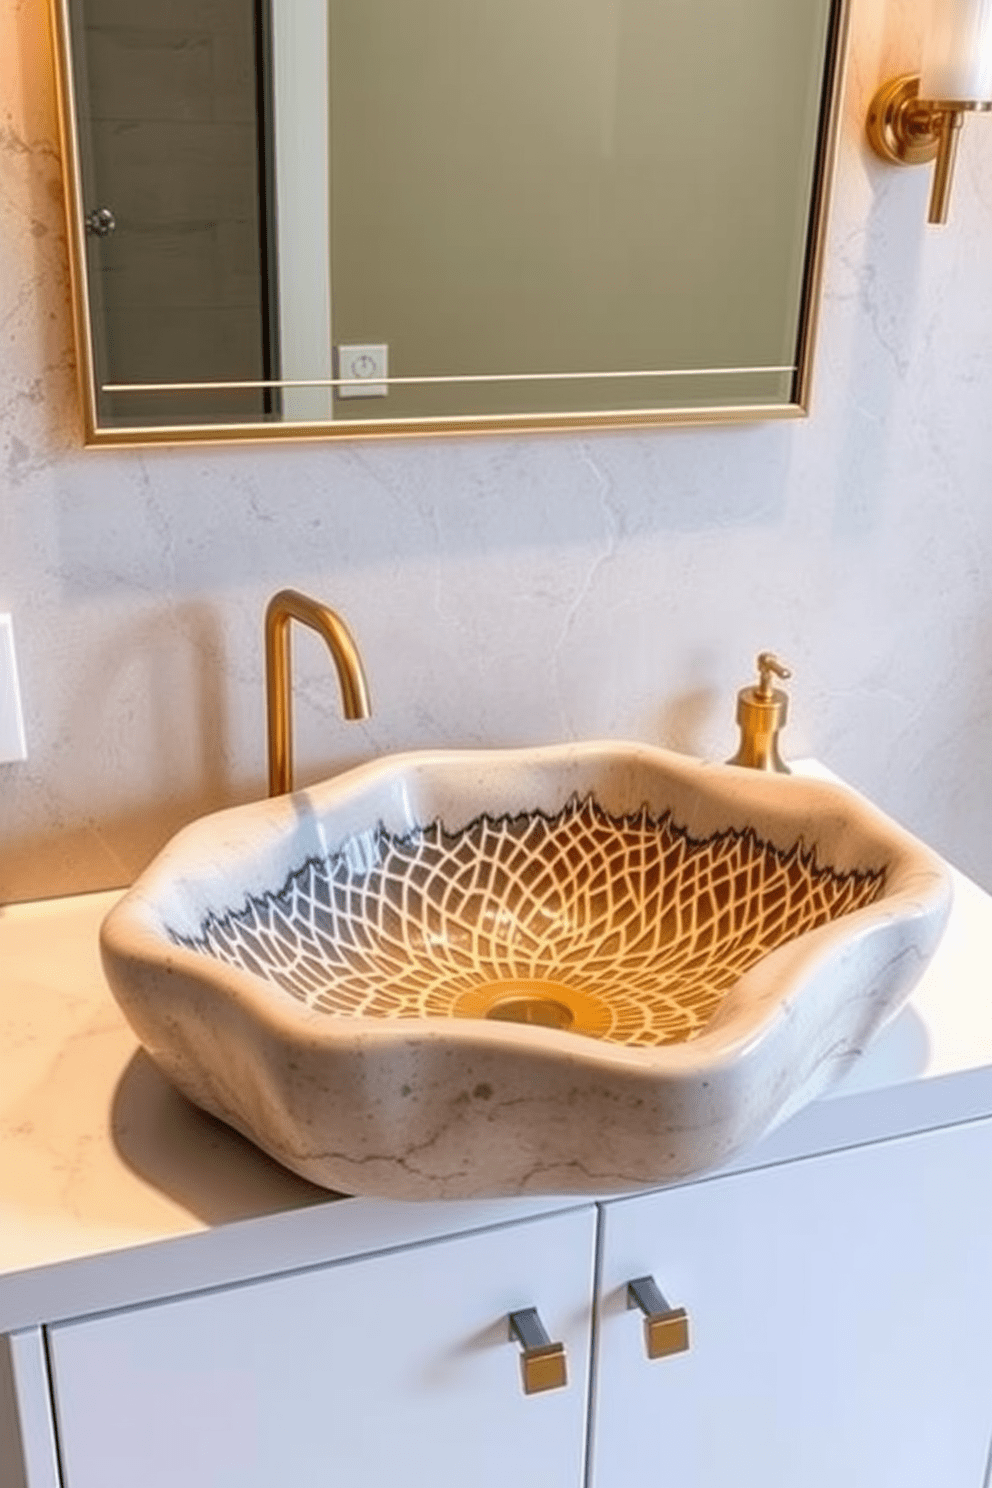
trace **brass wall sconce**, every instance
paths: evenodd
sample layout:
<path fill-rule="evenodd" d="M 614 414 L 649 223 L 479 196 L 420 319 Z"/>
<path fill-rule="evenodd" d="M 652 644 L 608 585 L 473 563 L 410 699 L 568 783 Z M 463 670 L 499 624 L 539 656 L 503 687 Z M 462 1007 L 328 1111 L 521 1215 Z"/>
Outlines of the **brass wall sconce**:
<path fill-rule="evenodd" d="M 937 0 L 922 74 L 908 74 L 888 80 L 875 92 L 867 116 L 867 132 L 870 143 L 880 157 L 895 164 L 910 165 L 935 162 L 928 214 L 930 224 L 944 224 L 947 218 L 956 152 L 965 113 L 992 111 L 992 0 Z"/>

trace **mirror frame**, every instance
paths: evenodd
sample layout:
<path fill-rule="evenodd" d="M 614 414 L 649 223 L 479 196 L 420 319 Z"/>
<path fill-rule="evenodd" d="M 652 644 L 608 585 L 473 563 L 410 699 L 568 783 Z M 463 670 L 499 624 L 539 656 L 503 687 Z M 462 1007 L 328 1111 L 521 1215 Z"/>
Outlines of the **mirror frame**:
<path fill-rule="evenodd" d="M 631 428 L 747 422 L 808 416 L 813 361 L 820 307 L 829 204 L 838 148 L 851 0 L 833 0 L 824 68 L 818 142 L 815 162 L 795 368 L 790 402 L 769 404 L 721 405 L 574 413 L 536 413 L 462 417 L 326 421 L 112 426 L 100 423 L 90 307 L 77 108 L 73 77 L 69 11 L 73 0 L 50 0 L 50 8 L 69 258 L 70 283 L 79 391 L 83 416 L 85 447 L 172 445 L 206 442 L 351 439 Z"/>

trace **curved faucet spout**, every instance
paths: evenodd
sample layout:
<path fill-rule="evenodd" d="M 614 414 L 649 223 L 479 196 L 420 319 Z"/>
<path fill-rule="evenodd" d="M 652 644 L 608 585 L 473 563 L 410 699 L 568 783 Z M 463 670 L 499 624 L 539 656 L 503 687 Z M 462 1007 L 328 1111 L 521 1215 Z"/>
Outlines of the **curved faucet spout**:
<path fill-rule="evenodd" d="M 267 606 L 265 618 L 266 682 L 268 746 L 268 792 L 270 797 L 290 792 L 293 786 L 292 747 L 290 621 L 295 619 L 311 628 L 323 637 L 332 655 L 340 683 L 343 713 L 346 719 L 368 718 L 371 712 L 365 675 L 354 639 L 341 617 L 328 607 L 295 590 L 286 589 L 275 594 Z"/>

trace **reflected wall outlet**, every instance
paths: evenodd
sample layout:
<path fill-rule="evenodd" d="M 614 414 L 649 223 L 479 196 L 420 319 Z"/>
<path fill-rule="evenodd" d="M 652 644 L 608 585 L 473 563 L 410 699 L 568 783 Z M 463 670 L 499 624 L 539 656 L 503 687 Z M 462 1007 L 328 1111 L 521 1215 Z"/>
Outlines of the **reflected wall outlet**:
<path fill-rule="evenodd" d="M 12 619 L 9 614 L 0 614 L 0 763 L 25 760 L 27 756 L 14 644 Z"/>
<path fill-rule="evenodd" d="M 347 385 L 337 386 L 336 393 L 339 398 L 386 396 L 388 392 L 388 384 L 380 379 L 388 378 L 388 346 L 383 344 L 366 344 L 362 345 L 340 345 L 337 349 L 337 376 L 341 379 L 355 379 Z"/>

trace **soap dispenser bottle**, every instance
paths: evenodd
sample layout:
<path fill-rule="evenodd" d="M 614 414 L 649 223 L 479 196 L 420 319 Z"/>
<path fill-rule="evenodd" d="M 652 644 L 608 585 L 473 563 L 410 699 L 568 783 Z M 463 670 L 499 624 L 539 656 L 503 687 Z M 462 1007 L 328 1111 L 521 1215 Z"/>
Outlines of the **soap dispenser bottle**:
<path fill-rule="evenodd" d="M 772 685 L 772 675 L 785 681 L 792 673 L 771 652 L 762 652 L 757 656 L 758 683 L 742 689 L 738 694 L 736 719 L 741 731 L 740 745 L 736 754 L 728 763 L 771 772 L 791 773 L 779 755 L 778 734 L 788 718 L 788 694 Z"/>

